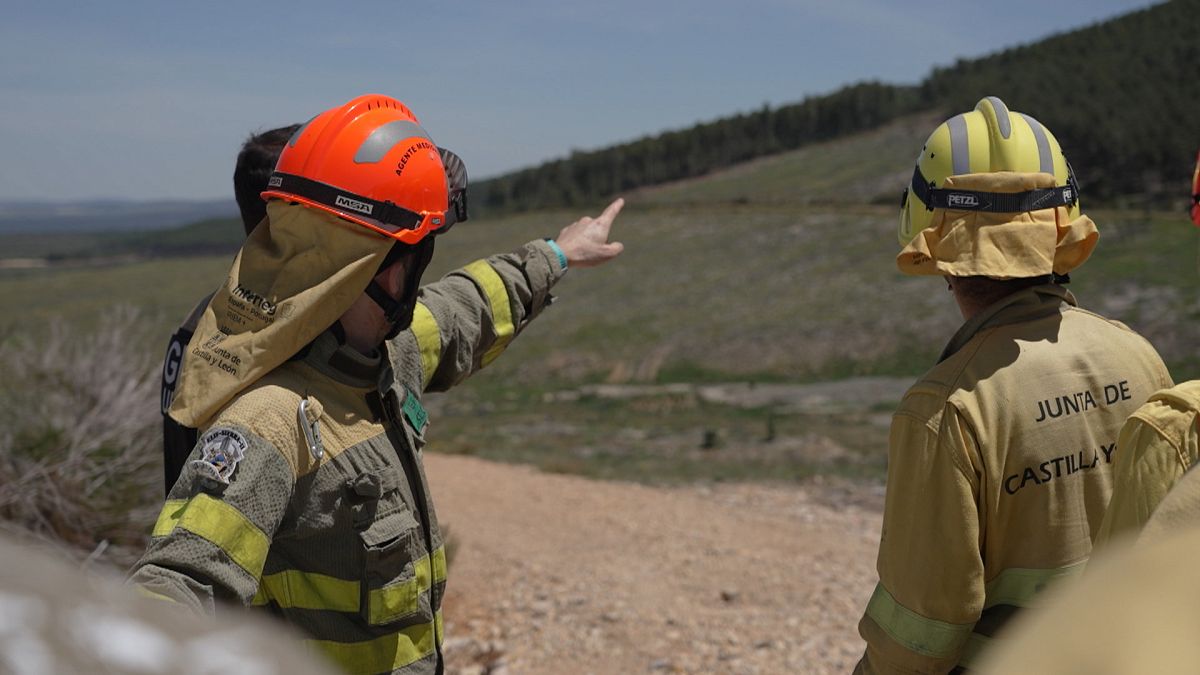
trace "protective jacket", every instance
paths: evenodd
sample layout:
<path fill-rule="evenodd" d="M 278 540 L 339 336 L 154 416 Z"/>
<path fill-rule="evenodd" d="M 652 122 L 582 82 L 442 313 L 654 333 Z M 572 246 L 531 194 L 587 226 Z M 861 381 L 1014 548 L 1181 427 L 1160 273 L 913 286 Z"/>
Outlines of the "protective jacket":
<path fill-rule="evenodd" d="M 345 345 L 336 327 L 320 335 L 303 353 L 266 374 L 223 406 L 199 432 L 199 440 L 155 525 L 150 546 L 130 577 L 146 591 L 210 612 L 217 598 L 266 607 L 307 633 L 310 644 L 350 673 L 432 673 L 441 671 L 441 604 L 446 576 L 445 554 L 420 457 L 428 421 L 419 397 L 422 390 L 447 388 L 496 358 L 516 334 L 550 302 L 549 288 L 564 274 L 558 256 L 549 245 L 538 240 L 515 253 L 478 261 L 449 275 L 423 293 L 411 327 L 385 346 L 385 353 L 367 357 Z"/>
<path fill-rule="evenodd" d="M 1113 494 L 1095 543 L 1097 547 L 1108 544 L 1114 537 L 1137 534 L 1153 516 L 1168 493 L 1200 457 L 1197 424 L 1200 419 L 1200 381 L 1189 381 L 1155 394 L 1129 418 L 1122 430 L 1118 443 L 1113 471 Z"/>
<path fill-rule="evenodd" d="M 1113 675 L 1151 673 L 1158 675 L 1191 675 L 1200 661 L 1200 643 L 1194 639 L 1200 631 L 1200 576 L 1196 575 L 1196 561 L 1200 559 L 1200 530 L 1193 521 L 1186 529 L 1173 531 L 1166 537 L 1124 549 L 1118 545 L 1091 563 L 1084 577 L 1043 609 L 1023 615 L 1006 635 L 1003 646 L 990 653 L 978 671 L 990 675 L 1011 675 L 1083 673 L 1090 675 Z M 1192 474 L 1178 486 L 1184 489 Z"/>
<path fill-rule="evenodd" d="M 1151 393 L 1171 381 L 1165 366 L 1149 343 L 1123 325 L 1078 308 L 1071 292 L 1049 283 L 1012 294 L 969 320 L 952 338 L 939 363 L 908 390 L 894 416 L 890 433 L 887 495 L 878 562 L 879 581 L 858 628 L 868 645 L 856 673 L 944 673 L 968 664 L 1000 626 L 1054 579 L 1078 572 L 1087 558 L 1111 491 L 1110 466 L 1122 421 Z"/>

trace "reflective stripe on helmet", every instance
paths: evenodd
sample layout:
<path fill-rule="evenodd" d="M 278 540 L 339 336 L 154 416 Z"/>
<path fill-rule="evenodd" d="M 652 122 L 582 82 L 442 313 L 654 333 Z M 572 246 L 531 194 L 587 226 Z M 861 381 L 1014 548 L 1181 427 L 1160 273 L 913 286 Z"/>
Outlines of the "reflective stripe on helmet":
<path fill-rule="evenodd" d="M 990 96 L 985 99 L 990 102 L 996 115 L 999 130 L 1002 137 L 1007 139 L 1011 136 L 1012 128 L 1010 115 L 1007 106 L 998 97 Z"/>
<path fill-rule="evenodd" d="M 960 114 L 946 121 L 950 133 L 953 171 L 955 175 L 970 173 L 970 160 L 968 130 L 965 115 Z"/>
<path fill-rule="evenodd" d="M 423 138 L 432 143 L 432 139 L 422 127 L 413 122 L 405 120 L 397 120 L 375 128 L 359 147 L 353 159 L 354 163 L 374 163 L 380 161 L 393 147 L 410 138 L 417 137 Z"/>
<path fill-rule="evenodd" d="M 1022 114 L 1033 133 L 1037 144 L 1039 155 L 1039 167 L 1040 171 L 1054 175 L 1054 164 L 1049 142 L 1044 127 L 1035 119 L 1030 116 Z"/>

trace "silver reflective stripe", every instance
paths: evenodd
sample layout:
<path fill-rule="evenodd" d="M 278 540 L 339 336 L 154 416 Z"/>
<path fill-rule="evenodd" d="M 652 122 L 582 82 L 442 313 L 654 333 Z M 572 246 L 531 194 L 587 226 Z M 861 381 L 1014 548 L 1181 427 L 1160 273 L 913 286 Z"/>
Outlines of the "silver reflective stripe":
<path fill-rule="evenodd" d="M 1011 122 L 1009 112 L 1006 105 L 997 97 L 992 96 L 987 98 L 994 108 L 999 126 L 1000 133 L 1004 139 L 1008 139 L 1011 134 Z"/>
<path fill-rule="evenodd" d="M 298 139 L 315 117 L 307 121 L 296 130 L 291 137 L 288 142 L 288 147 L 294 147 Z"/>
<path fill-rule="evenodd" d="M 404 120 L 397 120 L 377 128 L 365 139 L 356 152 L 354 159 L 354 163 L 374 163 L 379 161 L 394 147 L 403 140 L 414 137 L 420 137 L 432 142 L 432 140 L 422 127 L 412 122 Z"/>
<path fill-rule="evenodd" d="M 968 136 L 965 115 L 960 114 L 947 121 L 951 137 L 951 144 L 953 171 L 953 175 L 961 175 L 970 173 Z"/>
<path fill-rule="evenodd" d="M 1040 123 L 1035 119 L 1022 113 L 1022 116 L 1033 131 L 1037 144 L 1039 153 L 1040 171 L 1054 175 L 1054 164 L 1049 142 L 1044 129 Z"/>

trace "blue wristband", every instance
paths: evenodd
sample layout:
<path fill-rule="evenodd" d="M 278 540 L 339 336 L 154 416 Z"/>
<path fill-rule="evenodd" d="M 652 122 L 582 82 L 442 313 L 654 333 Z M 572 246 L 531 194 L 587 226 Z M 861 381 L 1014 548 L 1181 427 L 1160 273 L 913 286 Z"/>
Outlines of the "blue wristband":
<path fill-rule="evenodd" d="M 552 249 L 556 254 L 562 270 L 567 270 L 568 266 L 568 260 L 561 248 L 553 238 L 546 238 L 545 241 Z"/>

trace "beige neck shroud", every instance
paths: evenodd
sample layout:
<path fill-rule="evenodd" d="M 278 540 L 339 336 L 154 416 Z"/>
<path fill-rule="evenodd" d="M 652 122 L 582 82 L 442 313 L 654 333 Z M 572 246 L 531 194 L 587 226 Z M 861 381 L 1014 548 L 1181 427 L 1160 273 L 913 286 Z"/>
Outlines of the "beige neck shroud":
<path fill-rule="evenodd" d="M 1098 231 L 1092 220 L 1085 215 L 1069 221 L 1066 206 L 1021 213 L 998 213 L 936 209 L 931 225 L 920 232 L 897 256 L 897 265 L 902 273 L 913 275 L 983 276 L 998 279 L 1025 278 L 1068 273 L 1086 261 L 1098 241 Z M 953 176 L 945 180 L 944 188 L 1002 193 L 1014 193 L 1055 186 L 1055 178 L 1049 173 L 996 172 Z"/>
<path fill-rule="evenodd" d="M 236 257 L 225 282 L 208 305 L 187 348 L 176 393 L 168 414 L 185 427 L 201 428 L 237 394 L 286 361 L 336 321 L 364 291 L 395 241 L 318 210 L 274 200 L 268 204 L 268 220 L 254 230 Z"/>

